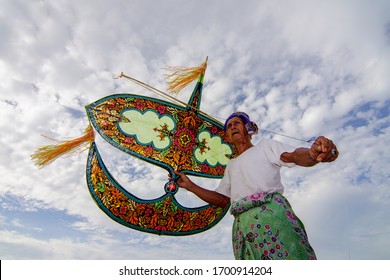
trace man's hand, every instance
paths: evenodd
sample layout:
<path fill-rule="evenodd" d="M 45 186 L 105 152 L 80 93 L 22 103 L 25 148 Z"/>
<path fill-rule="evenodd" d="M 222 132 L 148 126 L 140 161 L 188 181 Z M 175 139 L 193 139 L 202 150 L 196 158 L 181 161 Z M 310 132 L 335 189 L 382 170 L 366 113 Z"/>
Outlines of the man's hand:
<path fill-rule="evenodd" d="M 178 186 L 187 190 L 192 189 L 190 188 L 194 185 L 193 183 L 185 174 L 175 170 L 175 175 L 177 176 L 177 180 L 175 177 L 175 180 Z M 169 179 L 172 180 L 172 179 L 169 173 Z"/>
<path fill-rule="evenodd" d="M 230 198 L 215 191 L 209 190 L 201 187 L 197 185 L 193 182 L 183 173 L 175 170 L 175 174 L 179 178 L 175 180 L 178 186 L 187 190 L 193 193 L 206 202 L 216 206 L 224 208 L 225 207 L 230 203 Z M 170 173 L 169 175 L 169 179 L 172 180 Z"/>
<path fill-rule="evenodd" d="M 309 150 L 309 156 L 314 160 L 317 162 L 331 162 L 338 158 L 339 153 L 336 146 L 333 142 L 333 141 L 323 136 L 319 136 L 312 145 L 310 149 Z"/>

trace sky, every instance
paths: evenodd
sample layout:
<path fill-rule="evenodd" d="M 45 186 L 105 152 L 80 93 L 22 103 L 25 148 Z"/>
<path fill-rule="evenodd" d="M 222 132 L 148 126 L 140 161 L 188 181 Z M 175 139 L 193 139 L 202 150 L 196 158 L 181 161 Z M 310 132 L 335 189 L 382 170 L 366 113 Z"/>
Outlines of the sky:
<path fill-rule="evenodd" d="M 88 123 L 85 106 L 103 97 L 118 93 L 131 93 L 161 98 L 146 90 L 123 79 L 114 79 L 122 72 L 166 92 L 164 66 L 198 66 L 208 57 L 208 64 L 204 84 L 201 109 L 222 122 L 232 111 L 244 111 L 264 130 L 253 138 L 254 144 L 262 138 L 272 138 L 297 147 L 310 147 L 309 143 L 263 131 L 267 130 L 306 140 L 323 134 L 335 142 L 340 152 L 339 158 L 334 163 L 322 163 L 310 168 L 297 167 L 282 169 L 282 180 L 285 187 L 285 195 L 306 227 L 309 239 L 320 260 L 390 260 L 390 153 L 388 147 L 390 143 L 390 2 L 386 0 L 274 1 L 192 0 L 188 1 L 112 0 L 77 1 L 71 0 L 43 1 L 0 0 L 0 259 L 73 260 L 96 259 L 149 259 L 228 260 L 234 259 L 231 243 L 232 216 L 228 213 L 222 221 L 210 230 L 194 235 L 182 237 L 157 236 L 129 229 L 113 221 L 98 208 L 88 192 L 85 175 L 87 152 L 61 158 L 46 167 L 38 169 L 29 157 L 38 147 L 54 143 L 45 136 L 61 140 L 80 136 Z M 120 184 L 132 193 L 144 198 L 155 198 L 162 195 L 167 176 L 166 171 L 130 156 L 114 148 L 97 135 L 96 141 L 107 167 Z M 178 190 L 178 200 L 185 206 L 199 206 L 204 204 L 186 190 Z M 192 178 L 210 190 L 218 185 L 218 180 Z M 184 102 L 188 101 L 193 88 L 188 88 L 176 97 Z"/>

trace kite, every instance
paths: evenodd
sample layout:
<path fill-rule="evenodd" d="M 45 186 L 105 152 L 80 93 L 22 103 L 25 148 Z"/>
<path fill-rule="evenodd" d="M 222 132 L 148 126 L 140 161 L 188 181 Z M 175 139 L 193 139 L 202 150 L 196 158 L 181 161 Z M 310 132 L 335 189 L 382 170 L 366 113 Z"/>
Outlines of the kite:
<path fill-rule="evenodd" d="M 200 111 L 200 106 L 205 72 L 207 65 L 207 59 L 201 66 L 188 68 L 169 68 L 173 73 L 166 76 L 171 79 L 168 83 L 171 92 L 177 93 L 193 81 L 198 80 L 187 104 L 172 97 L 174 103 L 150 97 L 126 93 L 110 95 L 85 106 L 90 123 L 86 129 L 84 135 L 78 138 L 39 148 L 32 156 L 32 160 L 40 167 L 47 165 L 63 154 L 79 151 L 81 146 L 89 150 L 86 169 L 86 179 L 89 192 L 99 208 L 113 220 L 127 227 L 144 232 L 161 235 L 183 236 L 202 232 L 216 225 L 226 214 L 230 205 L 223 208 L 208 204 L 200 207 L 190 208 L 182 205 L 174 198 L 179 189 L 175 181 L 175 170 L 183 172 L 184 174 L 216 179 L 222 178 L 228 161 L 234 154 L 234 148 L 227 142 L 222 123 Z M 104 163 L 94 140 L 96 136 L 94 131 L 114 147 L 134 157 L 167 170 L 172 177 L 163 186 L 165 194 L 155 199 L 143 199 L 136 196 L 120 185 L 110 173 Z M 124 77 L 157 93 L 166 94 L 150 86 L 121 73 L 118 78 Z"/>

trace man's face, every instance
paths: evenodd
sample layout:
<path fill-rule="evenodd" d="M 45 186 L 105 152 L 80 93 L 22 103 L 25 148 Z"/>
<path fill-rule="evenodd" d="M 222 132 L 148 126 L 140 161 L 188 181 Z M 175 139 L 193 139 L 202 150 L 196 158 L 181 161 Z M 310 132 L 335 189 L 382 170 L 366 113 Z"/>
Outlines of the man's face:
<path fill-rule="evenodd" d="M 226 134 L 229 140 L 229 142 L 233 143 L 243 138 L 248 136 L 248 134 L 243 121 L 240 117 L 232 117 L 228 122 L 226 128 Z"/>

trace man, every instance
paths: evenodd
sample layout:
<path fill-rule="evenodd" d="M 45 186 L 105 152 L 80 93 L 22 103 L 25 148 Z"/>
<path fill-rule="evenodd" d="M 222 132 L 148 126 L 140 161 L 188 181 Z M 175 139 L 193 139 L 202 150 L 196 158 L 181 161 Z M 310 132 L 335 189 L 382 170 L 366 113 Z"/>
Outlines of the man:
<path fill-rule="evenodd" d="M 331 140 L 321 136 L 317 138 L 310 148 L 299 148 L 295 149 L 276 140 L 264 139 L 254 146 L 251 141 L 251 136 L 258 132 L 257 125 L 249 119 L 248 114 L 237 112 L 230 115 L 225 122 L 225 132 L 230 143 L 235 147 L 236 153 L 235 158 L 229 161 L 223 178 L 215 191 L 205 189 L 195 184 L 184 173 L 176 172 L 179 177 L 177 181 L 178 185 L 193 193 L 203 200 L 216 206 L 225 207 L 231 202 L 231 213 L 235 217 L 232 236 L 234 254 L 236 259 L 316 259 L 316 255 L 309 242 L 303 224 L 295 214 L 287 200 L 283 195 L 284 187 L 281 182 L 280 171 L 282 166 L 291 167 L 297 165 L 307 167 L 313 166 L 321 162 L 330 162 L 335 160 L 338 156 L 337 148 Z"/>

